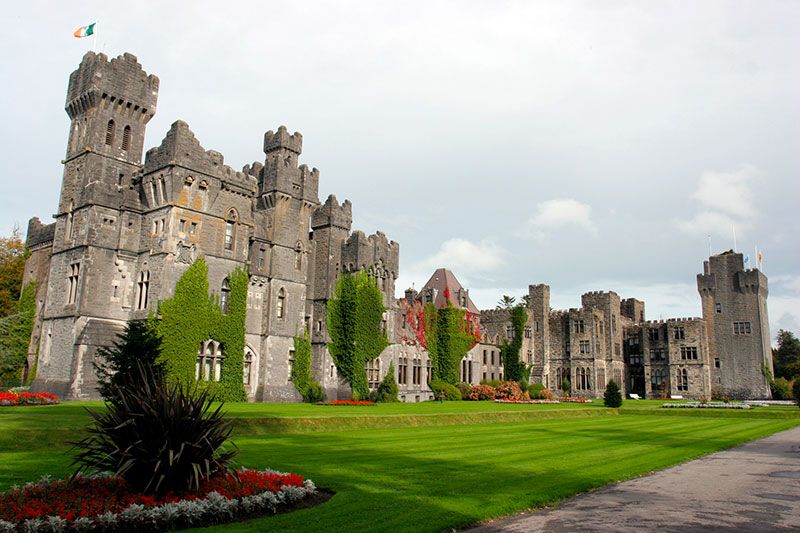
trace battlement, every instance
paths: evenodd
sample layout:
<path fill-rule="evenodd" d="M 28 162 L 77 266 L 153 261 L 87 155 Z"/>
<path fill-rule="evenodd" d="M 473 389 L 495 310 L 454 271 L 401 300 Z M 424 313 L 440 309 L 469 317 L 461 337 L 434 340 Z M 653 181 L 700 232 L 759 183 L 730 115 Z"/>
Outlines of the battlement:
<path fill-rule="evenodd" d="M 145 72 L 135 56 L 129 53 L 125 53 L 109 61 L 107 55 L 100 53 L 86 52 L 78 68 L 70 76 L 65 109 L 72 119 L 99 105 L 112 106 L 145 123 L 155 114 L 159 85 L 158 77 Z"/>
<path fill-rule="evenodd" d="M 346 199 L 340 206 L 335 195 L 329 195 L 324 204 L 320 207 L 312 214 L 311 225 L 311 229 L 316 229 L 331 226 L 347 230 L 350 230 L 352 223 L 352 205 L 350 201 Z"/>
<path fill-rule="evenodd" d="M 484 324 L 489 323 L 511 321 L 511 314 L 510 310 L 506 309 L 490 309 L 488 310 L 481 310 L 480 313 L 481 322 Z"/>
<path fill-rule="evenodd" d="M 26 239 L 26 247 L 31 250 L 52 244 L 54 238 L 56 223 L 46 224 L 42 224 L 38 217 L 35 217 L 29 220 Z"/>
<path fill-rule="evenodd" d="M 298 155 L 302 154 L 302 135 L 298 131 L 290 135 L 286 127 L 281 125 L 275 133 L 271 130 L 265 133 L 264 138 L 264 153 L 267 154 L 282 149 L 290 151 Z"/>
<path fill-rule="evenodd" d="M 757 269 L 749 269 L 736 272 L 736 284 L 741 292 L 752 293 L 762 293 L 766 295 L 768 291 L 768 281 L 766 276 Z"/>
<path fill-rule="evenodd" d="M 676 317 L 674 318 L 651 320 L 645 321 L 643 324 L 646 326 L 656 326 L 674 323 L 682 323 L 702 321 L 704 320 L 700 317 Z"/>
<path fill-rule="evenodd" d="M 186 122 L 179 120 L 174 122 L 159 146 L 149 149 L 146 154 L 143 174 L 149 173 L 169 165 L 177 165 L 224 180 L 228 184 L 234 185 L 234 190 L 243 188 L 240 192 L 252 195 L 256 193 L 257 177 L 243 172 L 237 171 L 224 164 L 224 155 L 217 151 L 204 149 Z"/>

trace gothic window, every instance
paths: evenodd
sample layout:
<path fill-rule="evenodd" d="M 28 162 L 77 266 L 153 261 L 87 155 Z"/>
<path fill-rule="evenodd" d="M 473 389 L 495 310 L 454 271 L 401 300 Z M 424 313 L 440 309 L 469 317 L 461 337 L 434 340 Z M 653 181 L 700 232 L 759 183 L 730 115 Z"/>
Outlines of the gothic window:
<path fill-rule="evenodd" d="M 376 358 L 366 362 L 365 365 L 367 376 L 368 382 L 368 386 L 371 390 L 377 388 L 380 384 L 380 358 Z"/>
<path fill-rule="evenodd" d="M 421 359 L 413 359 L 413 363 L 412 380 L 413 384 L 417 385 L 421 385 L 421 367 L 422 369 Z"/>
<path fill-rule="evenodd" d="M 70 265 L 70 271 L 68 279 L 68 295 L 67 304 L 75 304 L 77 297 L 78 285 L 80 270 L 80 263 L 74 263 Z"/>
<path fill-rule="evenodd" d="M 252 375 L 253 367 L 253 363 L 255 358 L 254 354 L 250 348 L 246 347 L 245 352 L 243 367 L 243 384 L 247 386 L 251 385 L 253 376 Z"/>
<path fill-rule="evenodd" d="M 150 186 L 152 199 L 152 205 L 154 206 L 158 205 L 158 199 L 156 185 L 154 181 L 150 182 Z"/>
<path fill-rule="evenodd" d="M 407 377 L 408 357 L 401 357 L 398 361 L 398 384 L 407 384 Z"/>
<path fill-rule="evenodd" d="M 235 231 L 237 220 L 237 215 L 235 210 L 231 209 L 228 214 L 226 220 L 225 229 L 224 246 L 225 250 L 234 250 Z"/>
<path fill-rule="evenodd" d="M 163 177 L 160 177 L 158 181 L 160 204 L 166 203 L 167 199 L 165 180 Z"/>
<path fill-rule="evenodd" d="M 286 300 L 285 291 L 282 287 L 278 293 L 277 303 L 276 310 L 276 318 L 284 318 L 285 314 L 285 308 Z"/>
<path fill-rule="evenodd" d="M 201 343 L 196 363 L 196 369 L 195 376 L 197 381 L 220 381 L 222 368 L 222 363 L 224 356 L 220 343 L 210 339 Z"/>
<path fill-rule="evenodd" d="M 220 295 L 220 307 L 223 313 L 224 314 L 228 314 L 229 308 L 229 301 L 231 290 L 228 278 L 225 278 L 222 283 Z"/>
<path fill-rule="evenodd" d="M 111 146 L 113 143 L 115 135 L 115 124 L 113 119 L 108 121 L 105 139 L 105 144 Z"/>
<path fill-rule="evenodd" d="M 123 151 L 127 151 L 130 148 L 131 129 L 129 125 L 126 125 L 123 131 L 122 146 L 121 146 Z"/>
<path fill-rule="evenodd" d="M 654 369 L 651 374 L 651 383 L 653 390 L 659 389 L 662 385 L 666 383 L 666 369 Z"/>
<path fill-rule="evenodd" d="M 138 278 L 137 286 L 138 290 L 137 309 L 141 310 L 147 308 L 149 292 L 149 281 L 150 275 L 149 271 L 141 271 Z"/>
<path fill-rule="evenodd" d="M 485 348 L 483 351 L 483 364 L 486 365 L 487 363 L 487 351 Z"/>
<path fill-rule="evenodd" d="M 302 266 L 302 248 L 300 243 L 298 242 L 295 248 L 295 269 L 297 270 L 301 270 Z"/>
<path fill-rule="evenodd" d="M 687 369 L 677 369 L 677 390 L 682 391 L 688 391 L 688 374 Z"/>

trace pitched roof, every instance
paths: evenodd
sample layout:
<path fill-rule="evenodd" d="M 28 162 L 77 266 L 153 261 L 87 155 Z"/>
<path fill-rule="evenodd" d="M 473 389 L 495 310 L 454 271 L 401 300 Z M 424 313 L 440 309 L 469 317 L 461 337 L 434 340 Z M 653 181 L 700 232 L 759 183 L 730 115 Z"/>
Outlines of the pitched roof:
<path fill-rule="evenodd" d="M 436 308 L 442 308 L 446 306 L 448 300 L 453 306 L 465 309 L 471 313 L 478 314 L 479 310 L 469 296 L 467 291 L 461 284 L 450 270 L 443 268 L 438 268 L 432 275 L 420 291 L 420 297 L 424 300 L 428 291 L 432 291 L 432 302 Z M 464 305 L 459 302 L 458 294 L 462 294 Z"/>

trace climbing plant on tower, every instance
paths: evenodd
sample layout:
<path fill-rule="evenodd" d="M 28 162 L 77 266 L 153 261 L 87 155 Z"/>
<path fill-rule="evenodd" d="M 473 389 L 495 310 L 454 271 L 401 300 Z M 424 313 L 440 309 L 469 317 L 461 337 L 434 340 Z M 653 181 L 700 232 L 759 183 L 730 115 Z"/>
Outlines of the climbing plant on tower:
<path fill-rule="evenodd" d="M 244 342 L 248 273 L 239 267 L 228 275 L 230 290 L 225 313 L 220 307 L 218 299 L 209 295 L 208 268 L 202 257 L 191 265 L 178 281 L 173 298 L 160 302 L 156 328 L 162 339 L 161 362 L 165 365 L 167 378 L 190 386 L 196 382 L 196 368 L 198 351 L 204 341 L 211 339 L 220 343 L 224 357 L 222 361 L 219 381 L 201 381 L 200 385 L 208 388 L 221 401 L 242 401 L 246 399 L 242 378 L 243 372 Z"/>
<path fill-rule="evenodd" d="M 337 280 L 332 298 L 327 303 L 327 317 L 328 329 L 331 339 L 328 348 L 340 375 L 351 386 L 354 398 L 362 399 L 367 397 L 369 393 L 365 367 L 365 362 L 378 356 L 389 343 L 381 327 L 384 312 L 383 297 L 374 280 L 366 271 L 353 274 L 342 273 Z"/>
<path fill-rule="evenodd" d="M 500 345 L 501 358 L 503 363 L 505 378 L 510 381 L 519 381 L 528 379 L 528 366 L 521 360 L 520 353 L 522 345 L 525 325 L 528 319 L 527 311 L 524 305 L 519 305 L 514 307 L 510 311 L 510 316 L 514 333 L 513 338 L 507 343 Z"/>
<path fill-rule="evenodd" d="M 448 297 L 446 306 L 438 309 L 429 303 L 425 307 L 424 332 L 424 345 L 428 351 L 431 364 L 433 380 L 440 380 L 454 385 L 459 382 L 459 363 L 470 349 L 478 342 L 480 337 L 478 329 L 466 310 L 453 306 Z"/>

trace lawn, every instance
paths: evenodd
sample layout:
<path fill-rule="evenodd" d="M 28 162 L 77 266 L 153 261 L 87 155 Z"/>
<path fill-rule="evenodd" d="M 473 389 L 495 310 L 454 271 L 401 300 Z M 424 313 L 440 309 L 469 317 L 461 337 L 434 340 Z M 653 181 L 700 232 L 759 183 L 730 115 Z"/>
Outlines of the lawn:
<path fill-rule="evenodd" d="M 651 471 L 800 425 L 800 408 L 760 408 L 748 411 L 659 410 L 660 401 L 648 402 L 627 402 L 621 410 L 606 410 L 599 402 L 587 405 L 526 406 L 473 402 L 459 402 L 381 405 L 376 407 L 327 407 L 296 404 L 231 404 L 225 407 L 236 422 L 235 441 L 240 449 L 239 462 L 251 467 L 269 467 L 295 471 L 337 492 L 329 502 L 313 509 L 259 519 L 215 530 L 260 531 L 271 529 L 306 531 L 440 531 L 554 502 L 579 492 Z M 69 472 L 70 451 L 66 441 L 77 439 L 87 418 L 78 403 L 46 407 L 0 408 L 0 491 L 48 472 L 58 476 Z"/>

